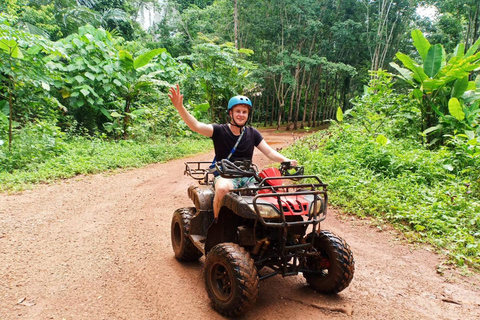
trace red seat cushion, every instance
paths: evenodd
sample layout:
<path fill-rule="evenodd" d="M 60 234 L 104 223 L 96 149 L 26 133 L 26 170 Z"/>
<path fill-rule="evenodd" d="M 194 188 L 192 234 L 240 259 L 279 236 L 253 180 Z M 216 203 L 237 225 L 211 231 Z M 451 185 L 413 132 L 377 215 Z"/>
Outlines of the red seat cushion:
<path fill-rule="evenodd" d="M 272 168 L 274 167 L 270 168 L 267 168 L 261 171 L 259 175 L 262 179 L 273 177 L 280 177 L 281 175 L 280 170 L 277 168 Z M 273 186 L 278 186 L 282 185 L 283 181 L 283 179 L 275 179 L 271 180 L 268 180 L 267 183 Z"/>

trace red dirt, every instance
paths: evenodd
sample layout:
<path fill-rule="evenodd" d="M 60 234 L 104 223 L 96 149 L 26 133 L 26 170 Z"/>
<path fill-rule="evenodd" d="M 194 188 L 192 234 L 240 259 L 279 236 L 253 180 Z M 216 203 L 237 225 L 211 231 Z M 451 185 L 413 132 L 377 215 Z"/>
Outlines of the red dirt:
<path fill-rule="evenodd" d="M 209 160 L 213 157 L 211 152 L 197 156 L 132 170 L 74 178 L 50 185 L 41 185 L 32 190 L 12 195 L 0 194 L 0 319 L 224 319 L 211 308 L 204 286 L 202 270 L 205 258 L 195 263 L 180 263 L 174 257 L 170 241 L 170 220 L 175 209 L 191 205 L 186 193 L 187 186 L 196 182 L 183 175 L 184 161 Z M 462 275 L 460 271 L 444 266 L 445 258 L 425 246 L 407 244 L 399 233 L 388 227 L 379 228 L 369 220 L 362 220 L 331 209 L 323 228 L 334 232 L 345 239 L 351 246 L 356 262 L 355 276 L 349 287 L 338 295 L 328 296 L 316 293 L 307 286 L 302 276 L 286 277 L 276 276 L 261 282 L 258 301 L 253 309 L 242 318 L 251 319 L 480 319 L 480 276 L 476 274 Z M 293 141 L 291 133 L 277 134 L 271 131 L 263 131 L 264 137 L 274 147 L 282 147 Z M 261 167 L 269 162 L 257 152 L 255 162 Z M 322 177 L 327 183 L 329 177 Z"/>

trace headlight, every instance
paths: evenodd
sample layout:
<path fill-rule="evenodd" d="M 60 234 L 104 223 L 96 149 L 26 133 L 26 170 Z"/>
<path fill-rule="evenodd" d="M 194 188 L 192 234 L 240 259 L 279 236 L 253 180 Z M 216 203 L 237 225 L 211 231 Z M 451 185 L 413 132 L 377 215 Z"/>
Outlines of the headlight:
<path fill-rule="evenodd" d="M 323 204 L 322 199 L 317 196 L 316 195 L 316 200 L 311 203 L 310 210 L 309 214 L 312 215 L 317 215 L 321 213 L 322 211 Z M 315 203 L 316 202 L 316 209 L 315 207 Z M 314 212 L 315 211 L 317 212 Z"/>
<path fill-rule="evenodd" d="M 268 205 L 258 205 L 257 203 L 257 208 L 259 213 L 262 218 L 267 219 L 279 218 L 280 216 L 279 212 L 273 207 Z M 251 209 L 255 212 L 256 212 L 255 208 L 253 205 L 249 205 Z"/>

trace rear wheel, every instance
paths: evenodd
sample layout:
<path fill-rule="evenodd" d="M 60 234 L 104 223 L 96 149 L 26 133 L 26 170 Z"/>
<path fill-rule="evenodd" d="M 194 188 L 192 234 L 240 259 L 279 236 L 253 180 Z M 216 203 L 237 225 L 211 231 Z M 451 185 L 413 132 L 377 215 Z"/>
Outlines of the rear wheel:
<path fill-rule="evenodd" d="M 256 301 L 258 294 L 259 280 L 254 261 L 246 251 L 239 245 L 232 243 L 222 243 L 213 247 L 206 257 L 205 266 L 205 284 L 208 295 L 212 302 L 214 308 L 220 313 L 226 316 L 233 317 L 241 315 L 250 309 Z"/>
<path fill-rule="evenodd" d="M 348 244 L 343 239 L 328 231 L 320 231 L 318 234 L 310 233 L 305 241 L 309 242 L 315 236 L 313 251 L 307 258 L 306 267 L 312 272 L 303 272 L 303 275 L 309 284 L 317 291 L 323 293 L 332 294 L 337 293 L 345 289 L 350 283 L 353 278 L 355 266 L 353 255 Z"/>
<path fill-rule="evenodd" d="M 197 260 L 203 255 L 201 251 L 192 243 L 189 237 L 190 222 L 194 215 L 196 210 L 192 207 L 188 208 L 184 208 L 178 209 L 174 212 L 172 220 L 171 229 L 171 237 L 172 245 L 175 255 L 178 260 L 185 261 L 192 261 Z"/>

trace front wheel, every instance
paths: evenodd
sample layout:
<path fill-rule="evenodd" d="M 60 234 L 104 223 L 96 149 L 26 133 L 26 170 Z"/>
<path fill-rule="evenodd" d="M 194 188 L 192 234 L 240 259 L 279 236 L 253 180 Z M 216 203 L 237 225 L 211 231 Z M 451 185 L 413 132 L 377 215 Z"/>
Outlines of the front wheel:
<path fill-rule="evenodd" d="M 191 207 L 192 208 L 185 208 L 177 209 L 174 213 L 172 218 L 171 229 L 171 237 L 172 245 L 176 258 L 181 261 L 194 261 L 199 259 L 203 255 L 201 251 L 193 244 L 189 237 L 190 225 L 191 220 L 195 213 L 195 208 Z"/>
<path fill-rule="evenodd" d="M 254 261 L 246 251 L 239 245 L 232 243 L 222 243 L 213 247 L 206 257 L 205 266 L 205 284 L 208 295 L 212 302 L 214 308 L 220 313 L 229 317 L 236 317 L 248 311 L 255 303 L 258 295 L 259 280 Z"/>
<path fill-rule="evenodd" d="M 302 273 L 309 285 L 313 287 L 316 291 L 323 293 L 332 294 L 337 293 L 345 289 L 350 283 L 353 278 L 355 266 L 353 255 L 348 244 L 343 239 L 328 231 L 321 231 L 318 233 L 311 233 L 307 236 L 306 241 L 311 242 L 314 236 L 313 249 L 307 258 L 306 266 L 307 270 Z"/>

